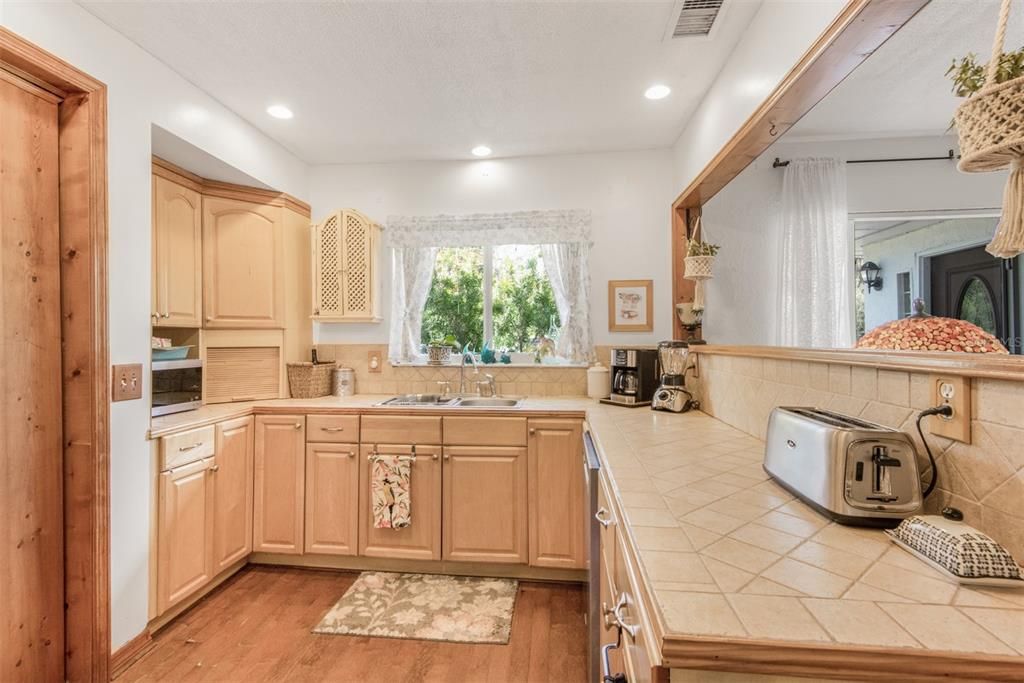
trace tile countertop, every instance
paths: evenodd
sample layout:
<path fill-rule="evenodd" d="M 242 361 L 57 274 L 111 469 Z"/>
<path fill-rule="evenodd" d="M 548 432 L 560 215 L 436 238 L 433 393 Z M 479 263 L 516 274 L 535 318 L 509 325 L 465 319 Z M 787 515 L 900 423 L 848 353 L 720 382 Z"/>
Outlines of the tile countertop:
<path fill-rule="evenodd" d="M 665 626 L 665 636 L 708 637 L 718 641 L 800 643 L 838 649 L 905 648 L 917 651 L 1015 656 L 1024 655 L 1024 590 L 959 586 L 888 540 L 881 531 L 848 527 L 829 522 L 770 480 L 762 470 L 763 442 L 700 412 L 677 414 L 608 406 L 583 398 L 530 398 L 518 409 L 501 414 L 585 413 L 638 552 L 640 567 Z M 387 396 L 358 395 L 344 398 L 291 399 L 207 406 L 198 410 L 154 419 L 150 433 L 154 437 L 252 412 L 357 410 L 369 409 Z M 435 408 L 384 408 L 380 411 L 439 411 Z M 474 409 L 458 409 L 458 414 L 471 414 Z"/>
<path fill-rule="evenodd" d="M 1024 655 L 1024 589 L 966 587 L 955 583 L 888 540 L 881 530 L 847 527 L 830 522 L 771 481 L 762 468 L 763 442 L 702 413 L 668 414 L 591 405 L 588 416 L 636 546 L 641 565 L 669 635 L 811 644 L 852 650 L 860 647 L 909 648 L 919 651 L 1014 656 Z"/>

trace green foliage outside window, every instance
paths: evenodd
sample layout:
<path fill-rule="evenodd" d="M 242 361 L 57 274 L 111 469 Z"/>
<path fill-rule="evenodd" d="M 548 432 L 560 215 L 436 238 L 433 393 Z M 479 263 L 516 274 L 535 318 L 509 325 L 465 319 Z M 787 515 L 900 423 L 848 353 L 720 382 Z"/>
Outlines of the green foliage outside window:
<path fill-rule="evenodd" d="M 557 329 L 560 323 L 552 289 L 540 259 L 539 248 L 534 246 L 507 246 L 493 249 L 492 317 L 494 332 L 493 348 L 515 351 L 529 350 L 537 337 Z M 486 252 L 481 248 L 445 248 L 439 250 L 430 291 L 425 307 L 421 338 L 423 344 L 452 335 L 459 340 L 460 346 L 468 345 L 479 352 L 484 344 L 484 259 Z"/>

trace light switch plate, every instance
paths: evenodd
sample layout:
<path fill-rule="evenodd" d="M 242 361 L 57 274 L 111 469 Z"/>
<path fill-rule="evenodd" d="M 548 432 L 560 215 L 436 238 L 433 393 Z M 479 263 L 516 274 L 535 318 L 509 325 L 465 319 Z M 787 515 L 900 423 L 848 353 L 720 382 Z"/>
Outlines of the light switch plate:
<path fill-rule="evenodd" d="M 112 382 L 111 401 L 115 402 L 142 398 L 142 364 L 123 364 L 112 366 Z"/>
<path fill-rule="evenodd" d="M 379 351 L 368 351 L 368 372 L 373 373 L 378 373 L 382 372 L 382 359 Z"/>
<path fill-rule="evenodd" d="M 948 405 L 952 406 L 954 413 L 952 417 L 932 416 L 927 418 L 925 425 L 930 433 L 969 444 L 971 440 L 971 386 L 970 379 L 965 377 L 933 375 L 931 397 L 933 406 Z"/>

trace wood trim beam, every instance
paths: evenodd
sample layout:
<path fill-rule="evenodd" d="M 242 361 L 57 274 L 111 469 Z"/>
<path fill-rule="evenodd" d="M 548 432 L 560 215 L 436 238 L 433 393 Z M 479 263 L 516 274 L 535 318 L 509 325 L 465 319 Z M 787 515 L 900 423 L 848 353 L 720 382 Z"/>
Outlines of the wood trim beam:
<path fill-rule="evenodd" d="M 1021 357 L 1003 354 L 982 354 L 939 352 L 908 352 L 865 349 L 818 349 L 787 347 L 755 346 L 704 345 L 692 347 L 691 351 L 698 354 L 765 358 L 863 366 L 881 369 L 928 373 L 938 373 L 964 377 L 1018 381 L 1024 380 L 1024 361 Z"/>
<path fill-rule="evenodd" d="M 311 208 L 309 204 L 285 193 L 207 179 L 203 178 L 159 157 L 152 156 L 152 173 L 185 186 L 203 195 L 282 207 L 286 208 L 307 218 L 311 218 Z"/>
<path fill-rule="evenodd" d="M 775 89 L 674 202 L 674 208 L 700 207 L 708 201 L 790 128 L 931 0 L 850 0 L 837 17 L 787 74 Z"/>
<path fill-rule="evenodd" d="M 112 681 L 121 675 L 125 670 L 144 656 L 154 647 L 155 643 L 149 630 L 147 629 L 123 645 L 111 655 L 110 673 Z"/>
<path fill-rule="evenodd" d="M 59 141 L 62 356 L 65 573 L 65 679 L 71 681 L 105 681 L 109 679 L 110 646 L 109 455 L 109 411 L 107 313 L 107 131 L 106 85 L 0 26 L 0 67 L 62 98 L 58 109 Z"/>

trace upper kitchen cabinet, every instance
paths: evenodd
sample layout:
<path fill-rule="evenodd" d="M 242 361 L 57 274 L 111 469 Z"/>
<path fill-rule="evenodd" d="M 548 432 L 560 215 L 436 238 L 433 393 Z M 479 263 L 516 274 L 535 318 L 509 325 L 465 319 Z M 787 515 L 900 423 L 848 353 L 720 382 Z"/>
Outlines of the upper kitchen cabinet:
<path fill-rule="evenodd" d="M 203 254 L 204 328 L 285 328 L 284 297 L 284 248 L 282 207 L 228 198 L 205 196 L 203 200 Z"/>
<path fill-rule="evenodd" d="M 313 228 L 312 250 L 313 260 L 313 320 L 329 322 L 377 322 L 381 321 L 379 285 L 379 260 L 381 227 L 359 212 L 351 209 L 345 209 L 333 213 Z"/>
<path fill-rule="evenodd" d="M 198 190 L 154 174 L 152 189 L 153 217 L 153 263 L 152 318 L 153 326 L 197 328 L 202 325 L 202 197 Z"/>

